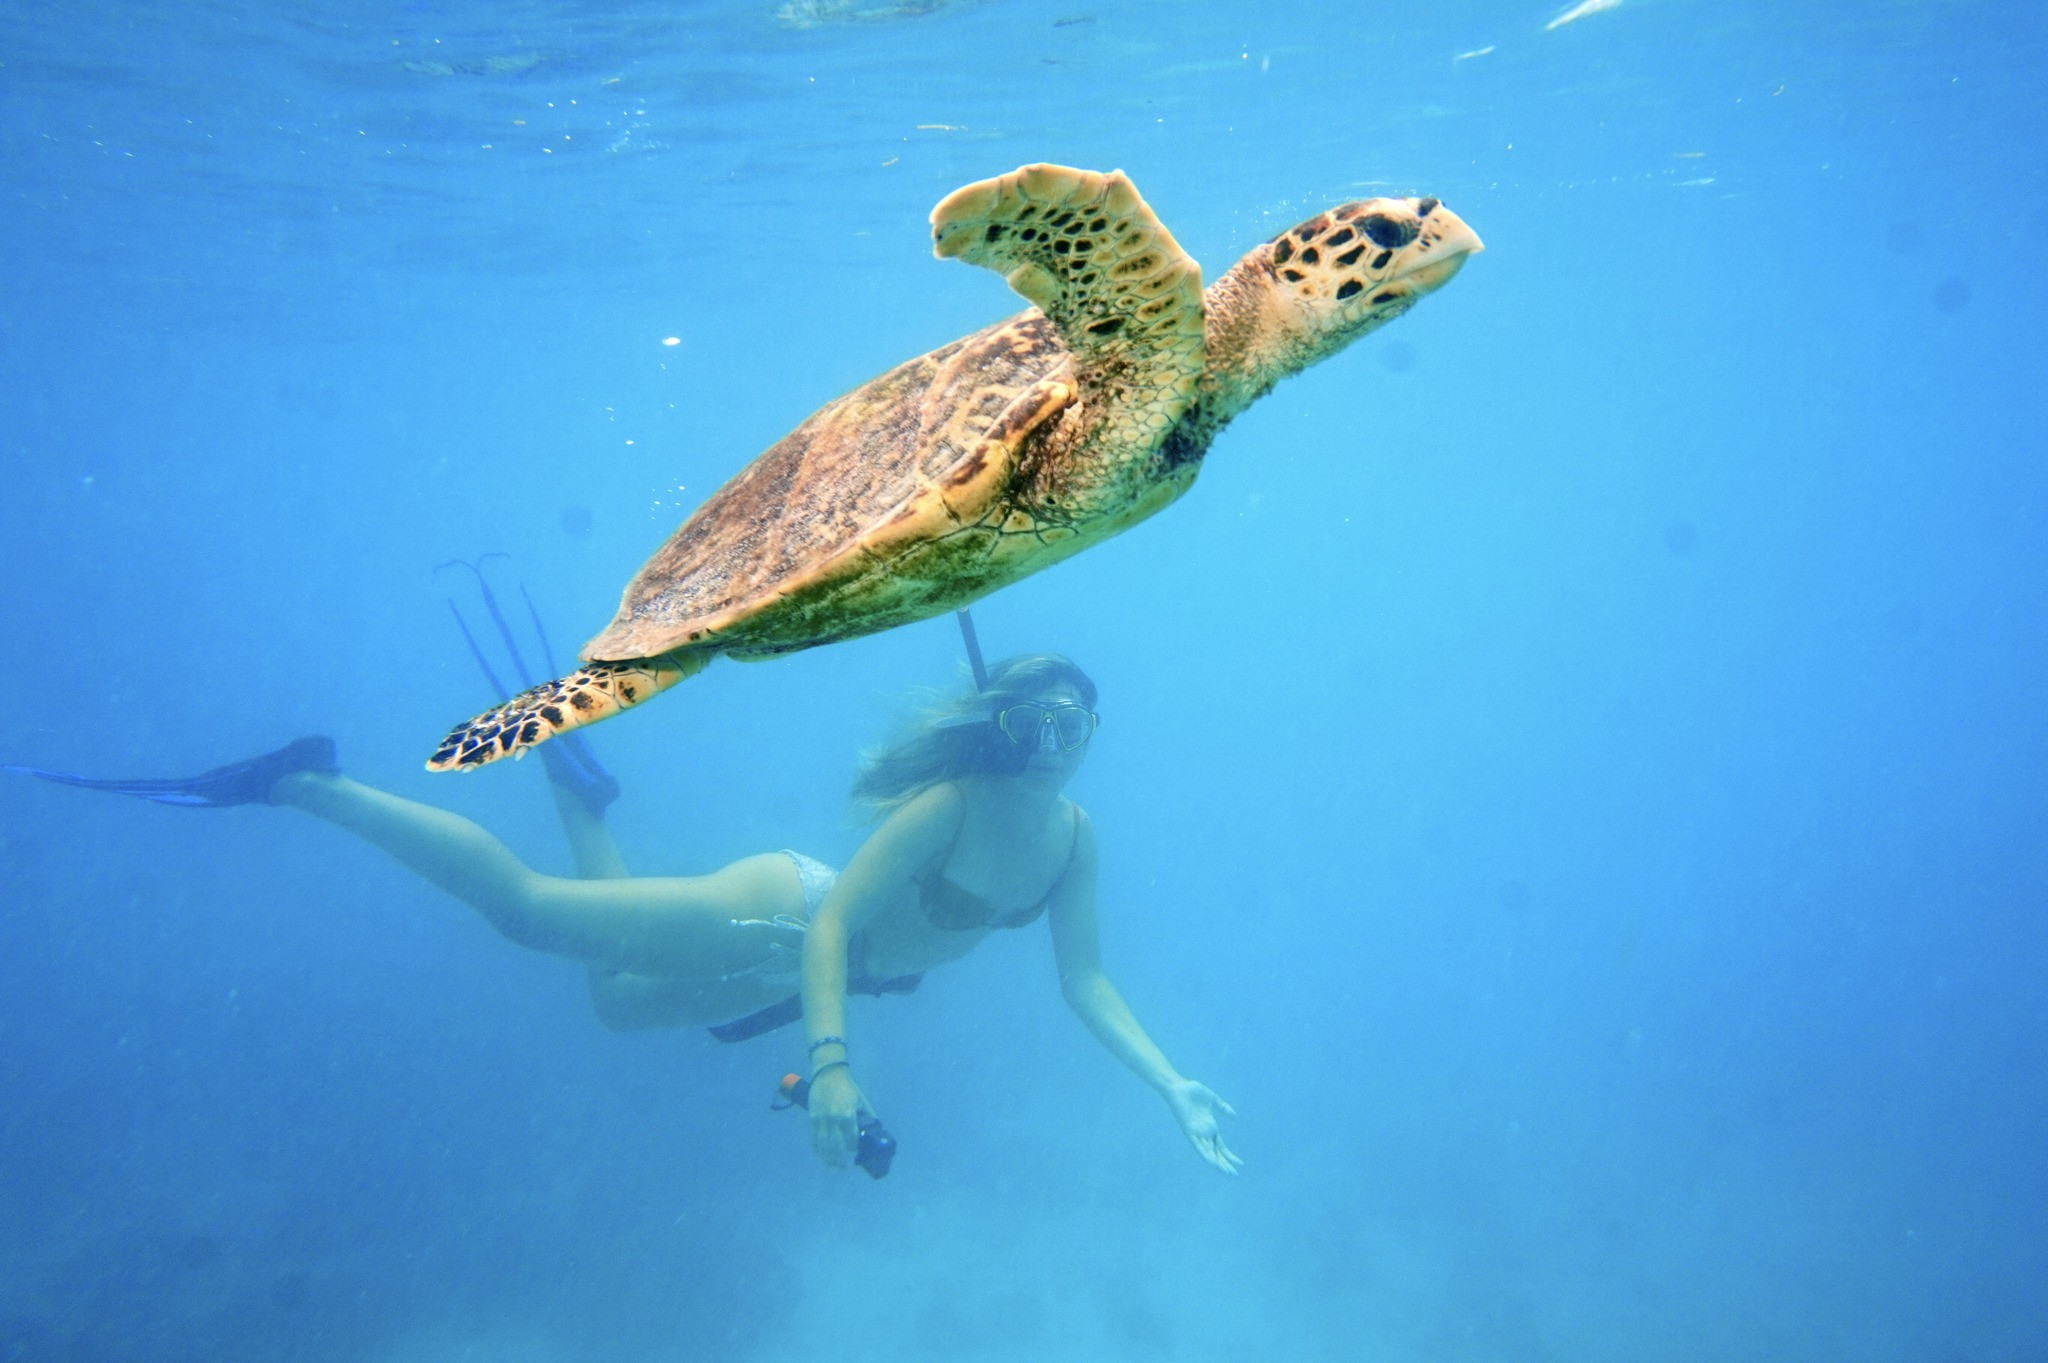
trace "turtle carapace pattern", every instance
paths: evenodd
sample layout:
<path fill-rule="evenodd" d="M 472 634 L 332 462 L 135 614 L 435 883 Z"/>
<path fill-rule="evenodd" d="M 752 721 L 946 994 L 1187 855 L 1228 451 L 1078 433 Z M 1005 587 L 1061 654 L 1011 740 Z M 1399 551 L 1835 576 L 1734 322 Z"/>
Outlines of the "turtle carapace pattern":
<path fill-rule="evenodd" d="M 437 770 L 476 767 L 636 705 L 724 656 L 756 660 L 872 633 L 953 610 L 1116 534 L 1177 500 L 1193 483 L 1215 434 L 1281 379 L 1331 356 L 1445 284 L 1482 245 L 1475 233 L 1434 198 L 1382 198 L 1342 204 L 1254 248 L 1211 286 L 1124 175 L 1037 164 L 954 191 L 931 214 L 935 254 L 997 270 L 1032 308 L 899 366 L 821 408 L 705 501 L 629 583 L 616 619 L 583 650 L 584 666 L 454 728 L 427 764 Z"/>

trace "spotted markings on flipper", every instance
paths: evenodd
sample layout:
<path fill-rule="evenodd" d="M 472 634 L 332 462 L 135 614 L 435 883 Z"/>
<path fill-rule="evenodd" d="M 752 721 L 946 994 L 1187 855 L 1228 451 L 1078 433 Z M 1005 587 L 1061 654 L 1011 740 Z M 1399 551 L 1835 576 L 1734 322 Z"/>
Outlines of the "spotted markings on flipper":
<path fill-rule="evenodd" d="M 1110 444 L 1156 440 L 1192 399 L 1206 362 L 1201 267 L 1185 253 L 1120 170 L 1106 174 L 1041 163 L 964 187 L 943 199 L 931 214 L 935 254 L 994 269 L 1050 319 L 1073 355 L 1084 396 L 1096 404 L 1104 423 L 1125 433 L 1108 435 Z"/>
<path fill-rule="evenodd" d="M 702 670 L 710 657 L 698 651 L 618 662 L 592 662 L 565 677 L 535 686 L 500 706 L 459 724 L 449 733 L 426 764 L 429 771 L 466 770 L 509 756 L 515 757 L 555 735 L 612 717 Z"/>

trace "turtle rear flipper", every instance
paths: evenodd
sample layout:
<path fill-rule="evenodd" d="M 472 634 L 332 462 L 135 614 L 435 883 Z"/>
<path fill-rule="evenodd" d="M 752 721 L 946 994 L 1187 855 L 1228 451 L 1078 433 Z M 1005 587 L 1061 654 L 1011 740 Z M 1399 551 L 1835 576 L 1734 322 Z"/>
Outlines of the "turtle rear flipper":
<path fill-rule="evenodd" d="M 563 678 L 529 688 L 504 704 L 460 724 L 444 738 L 426 767 L 438 771 L 468 769 L 508 756 L 516 756 L 554 736 L 608 718 L 700 672 L 714 655 L 704 650 L 678 651 L 658 656 L 620 661 L 591 661 Z"/>
<path fill-rule="evenodd" d="M 963 187 L 942 200 L 931 215 L 935 254 L 994 269 L 1053 322 L 1074 360 L 1084 399 L 1096 399 L 1106 448 L 1148 449 L 1193 399 L 1206 362 L 1201 266 L 1185 253 L 1120 170 L 1107 174 L 1040 163 Z"/>
<path fill-rule="evenodd" d="M 600 818 L 621 793 L 619 782 L 609 773 L 580 736 L 569 735 L 560 745 L 541 749 L 541 757 L 549 782 L 577 797 L 592 815 Z M 513 631 L 481 566 L 492 557 L 510 557 L 495 550 L 474 562 L 457 559 L 437 566 L 436 570 L 456 566 L 467 569 L 475 579 L 484 608 L 496 629 L 521 685 L 531 690 L 536 684 Z M 501 701 L 510 701 L 511 694 L 492 668 L 461 610 L 451 597 L 447 603 L 471 655 Z M 557 671 L 552 648 L 534 600 L 522 581 L 519 586 L 541 654 L 549 672 Z"/>

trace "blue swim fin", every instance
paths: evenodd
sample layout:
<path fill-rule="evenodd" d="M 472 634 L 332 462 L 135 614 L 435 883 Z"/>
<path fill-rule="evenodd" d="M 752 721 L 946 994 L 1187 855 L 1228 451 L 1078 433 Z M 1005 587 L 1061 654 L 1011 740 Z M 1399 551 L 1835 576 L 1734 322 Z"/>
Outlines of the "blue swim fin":
<path fill-rule="evenodd" d="M 583 737 L 575 734 L 563 734 L 539 750 L 544 768 L 550 782 L 576 795 L 599 818 L 621 793 L 619 783 L 601 764 Z M 494 625 L 523 689 L 537 684 L 481 566 L 493 557 L 510 557 L 500 552 L 491 552 L 473 562 L 458 559 L 437 565 L 437 569 L 458 566 L 468 569 L 475 578 L 483 605 Z M 511 693 L 493 669 L 459 607 L 451 599 L 447 602 L 471 655 L 502 701 L 511 700 Z M 550 677 L 559 675 L 545 629 L 533 600 L 522 582 L 519 588 Z"/>
<path fill-rule="evenodd" d="M 282 776 L 302 771 L 339 772 L 334 740 L 324 736 L 307 736 L 269 754 L 214 769 L 189 778 L 147 779 L 102 779 L 11 764 L 0 764 L 0 770 L 76 787 L 125 795 L 170 805 L 217 808 L 268 802 L 271 789 Z"/>

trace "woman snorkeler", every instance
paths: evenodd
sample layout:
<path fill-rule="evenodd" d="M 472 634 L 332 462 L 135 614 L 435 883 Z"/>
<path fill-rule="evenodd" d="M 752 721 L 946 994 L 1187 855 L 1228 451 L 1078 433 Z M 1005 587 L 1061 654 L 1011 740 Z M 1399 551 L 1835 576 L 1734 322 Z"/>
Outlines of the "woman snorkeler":
<path fill-rule="evenodd" d="M 558 743 L 540 749 L 580 878 L 539 875 L 473 821 L 360 784 L 339 772 L 331 740 L 307 737 L 268 755 L 181 781 L 101 781 L 18 767 L 9 770 L 171 803 L 213 807 L 252 803 L 290 806 L 353 832 L 473 908 L 513 943 L 586 963 L 596 1014 L 613 1029 L 708 1025 L 721 1039 L 736 1040 L 803 1018 L 809 1037 L 811 1139 L 820 1158 L 836 1168 L 854 1160 L 866 1101 L 855 1078 L 844 1002 L 849 992 L 906 992 L 926 970 L 963 957 L 992 933 L 1048 920 L 1064 998 L 1103 1046 L 1160 1095 L 1200 1157 L 1225 1174 L 1239 1167 L 1218 1126 L 1233 1109 L 1205 1085 L 1181 1076 L 1145 1032 L 1101 966 L 1097 941 L 1095 838 L 1087 814 L 1061 793 L 1082 764 L 1097 724 L 1095 685 L 1070 659 L 1053 654 L 1017 657 L 990 668 L 984 687 L 953 698 L 863 765 L 852 793 L 881 820 L 841 873 L 793 850 L 750 856 L 702 877 L 634 877 L 627 870 L 603 818 L 618 789 L 584 754 Z"/>

